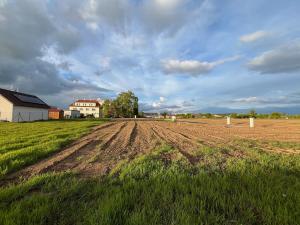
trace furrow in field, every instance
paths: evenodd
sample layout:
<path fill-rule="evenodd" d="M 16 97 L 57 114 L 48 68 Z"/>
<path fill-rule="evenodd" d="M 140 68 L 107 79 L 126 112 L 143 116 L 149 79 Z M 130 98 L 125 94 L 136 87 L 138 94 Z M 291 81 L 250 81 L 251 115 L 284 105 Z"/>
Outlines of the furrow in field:
<path fill-rule="evenodd" d="M 135 122 L 125 122 L 118 131 L 108 136 L 102 140 L 102 144 L 97 151 L 93 151 L 95 154 L 90 155 L 90 160 L 86 163 L 82 164 L 77 168 L 83 176 L 89 176 L 100 175 L 108 173 L 110 170 L 118 161 L 127 157 L 129 153 L 133 154 L 130 150 L 131 143 L 135 140 L 135 132 L 136 126 Z"/>
<path fill-rule="evenodd" d="M 191 164 L 194 164 L 199 161 L 199 158 L 191 154 L 192 151 L 197 148 L 197 144 L 193 141 L 171 130 L 168 130 L 163 127 L 158 124 L 160 123 L 152 123 L 152 127 L 155 132 L 169 144 L 173 147 L 179 150 L 181 153 L 183 155 L 188 159 Z"/>
<path fill-rule="evenodd" d="M 54 165 L 46 170 L 45 170 L 41 172 L 54 171 L 64 171 L 70 169 L 74 169 L 80 165 L 82 164 L 86 164 L 88 160 L 92 157 L 97 153 L 97 146 L 101 144 L 101 140 L 106 137 L 113 133 L 113 134 L 117 133 L 123 128 L 124 124 L 113 124 L 109 126 L 104 126 L 103 129 L 96 129 L 91 135 L 91 140 L 92 140 L 89 144 L 82 148 L 60 161 L 59 161 Z"/>
<path fill-rule="evenodd" d="M 155 133 L 151 128 L 150 123 L 151 122 L 144 121 L 146 122 L 141 122 L 137 123 L 137 136 L 135 144 L 134 142 L 134 147 L 138 149 L 138 151 L 146 153 L 148 153 L 152 150 L 156 148 L 158 146 L 162 144 L 162 139 L 158 136 Z"/>
<path fill-rule="evenodd" d="M 72 157 L 72 155 L 75 155 L 83 149 L 87 148 L 88 149 L 89 149 L 98 141 L 94 139 L 98 134 L 99 132 L 102 133 L 101 131 L 107 129 L 108 127 L 115 126 L 120 126 L 116 123 L 111 123 L 113 124 L 107 124 L 101 125 L 96 128 L 97 132 L 92 132 L 92 133 L 85 136 L 74 142 L 61 151 L 35 164 L 25 168 L 21 170 L 10 175 L 1 182 L 3 183 L 7 183 L 10 181 L 16 181 L 22 179 L 27 179 L 30 177 L 50 170 L 68 158 Z"/>

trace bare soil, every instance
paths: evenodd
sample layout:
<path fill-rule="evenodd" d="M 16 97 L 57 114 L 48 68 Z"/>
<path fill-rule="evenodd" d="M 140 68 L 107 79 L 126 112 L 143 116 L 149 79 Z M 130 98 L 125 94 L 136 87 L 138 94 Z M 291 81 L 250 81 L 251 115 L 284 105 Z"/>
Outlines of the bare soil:
<path fill-rule="evenodd" d="M 10 175 L 1 183 L 14 182 L 21 179 L 28 179 L 29 177 L 51 171 L 66 171 L 70 170 L 78 173 L 83 176 L 97 176 L 106 174 L 121 160 L 132 160 L 138 155 L 148 153 L 156 147 L 164 143 L 168 144 L 177 149 L 193 164 L 201 160 L 194 152 L 201 146 L 231 146 L 238 150 L 237 144 L 233 144 L 233 140 L 240 139 L 281 141 L 300 142 L 300 121 L 294 120 L 256 120 L 255 128 L 250 129 L 247 120 L 235 120 L 231 126 L 226 126 L 226 120 L 181 120 L 175 123 L 160 121 L 139 121 L 130 120 L 128 121 L 117 121 L 104 124 L 94 128 L 92 132 L 50 157 Z M 267 151 L 271 151 L 290 154 L 296 154 L 300 152 L 300 149 L 282 149 L 278 147 L 272 147 L 264 146 Z"/>

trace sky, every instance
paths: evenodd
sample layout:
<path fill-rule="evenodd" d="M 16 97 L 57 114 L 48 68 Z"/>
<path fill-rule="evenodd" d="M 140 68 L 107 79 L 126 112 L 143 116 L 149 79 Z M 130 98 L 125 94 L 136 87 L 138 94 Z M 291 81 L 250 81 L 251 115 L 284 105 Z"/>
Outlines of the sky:
<path fill-rule="evenodd" d="M 300 113 L 300 0 L 294 0 L 85 0 L 0 0 L 0 87 L 37 95 L 50 105 L 65 108 L 76 99 L 115 98 L 120 92 L 131 90 L 139 97 L 140 110 L 147 112 L 167 111 L 176 113 L 195 112 L 210 112 L 214 113 L 239 112 L 255 109 L 259 112 L 281 111 L 288 113 Z"/>

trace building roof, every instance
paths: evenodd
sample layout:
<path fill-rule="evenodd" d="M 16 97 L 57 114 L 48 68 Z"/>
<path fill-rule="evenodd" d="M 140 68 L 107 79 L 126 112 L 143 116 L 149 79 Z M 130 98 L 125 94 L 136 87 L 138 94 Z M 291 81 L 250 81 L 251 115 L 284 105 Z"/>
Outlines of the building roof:
<path fill-rule="evenodd" d="M 101 106 L 101 105 L 98 100 L 76 100 L 75 102 L 70 105 L 71 106 L 79 107 L 74 104 L 76 103 L 96 103 L 96 106 L 99 106 L 97 107 Z M 91 107 L 89 106 L 79 106 L 82 107 Z"/>
<path fill-rule="evenodd" d="M 63 110 L 61 109 L 56 108 L 52 108 L 48 110 L 50 111 L 48 112 L 63 112 Z"/>
<path fill-rule="evenodd" d="M 75 102 L 88 103 L 99 103 L 99 101 L 97 100 L 78 100 Z"/>
<path fill-rule="evenodd" d="M 17 106 L 29 107 L 34 108 L 39 108 L 48 109 L 50 108 L 46 103 L 36 96 L 19 92 L 2 89 L 0 87 L 0 95 L 1 95 L 14 105 Z"/>

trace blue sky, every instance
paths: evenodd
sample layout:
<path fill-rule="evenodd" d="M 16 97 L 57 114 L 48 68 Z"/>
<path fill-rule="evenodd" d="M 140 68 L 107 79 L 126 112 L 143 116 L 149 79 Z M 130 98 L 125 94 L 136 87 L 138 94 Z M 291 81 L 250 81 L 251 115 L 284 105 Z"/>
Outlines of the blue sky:
<path fill-rule="evenodd" d="M 39 95 L 50 104 L 64 108 L 77 98 L 113 98 L 122 91 L 131 90 L 139 97 L 141 109 L 145 111 L 196 112 L 218 112 L 246 111 L 254 108 L 261 112 L 280 111 L 293 113 L 300 112 L 300 2 L 296 0 L 197 0 L 91 0 L 87 1 L 73 0 L 60 1 L 56 0 L 0 0 L 0 88 L 12 88 Z"/>

